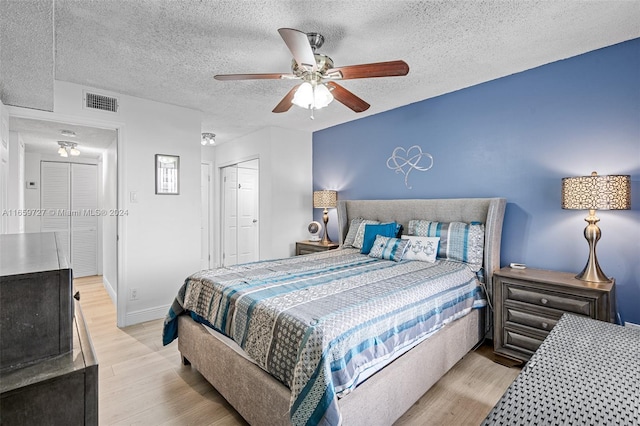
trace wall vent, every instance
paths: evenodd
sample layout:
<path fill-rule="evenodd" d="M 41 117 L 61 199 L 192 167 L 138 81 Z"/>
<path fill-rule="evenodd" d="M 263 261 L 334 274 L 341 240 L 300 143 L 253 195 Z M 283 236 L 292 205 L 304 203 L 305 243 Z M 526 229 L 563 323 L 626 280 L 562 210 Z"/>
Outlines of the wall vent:
<path fill-rule="evenodd" d="M 97 109 L 103 111 L 113 112 L 117 112 L 118 108 L 118 99 L 116 98 L 88 92 L 84 92 L 85 104 L 85 108 L 93 109 Z"/>

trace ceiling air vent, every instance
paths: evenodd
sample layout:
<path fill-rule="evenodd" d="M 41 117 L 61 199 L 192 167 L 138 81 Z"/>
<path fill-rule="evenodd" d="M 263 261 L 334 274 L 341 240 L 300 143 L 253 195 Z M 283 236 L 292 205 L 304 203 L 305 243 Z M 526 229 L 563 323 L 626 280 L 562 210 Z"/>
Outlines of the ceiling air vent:
<path fill-rule="evenodd" d="M 118 108 L 118 99 L 116 98 L 88 92 L 85 92 L 85 108 L 94 109 L 111 112 L 117 112 Z"/>

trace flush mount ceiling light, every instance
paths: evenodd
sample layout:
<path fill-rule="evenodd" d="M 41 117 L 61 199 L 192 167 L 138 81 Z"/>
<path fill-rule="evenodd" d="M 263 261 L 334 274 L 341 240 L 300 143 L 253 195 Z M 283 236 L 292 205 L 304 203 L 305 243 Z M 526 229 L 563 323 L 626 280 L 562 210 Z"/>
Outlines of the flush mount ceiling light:
<path fill-rule="evenodd" d="M 80 152 L 77 148 L 77 143 L 73 142 L 65 141 L 58 141 L 59 148 L 57 153 L 62 157 L 68 157 L 69 155 L 74 156 L 79 156 Z"/>
<path fill-rule="evenodd" d="M 209 145 L 210 146 L 215 145 L 215 139 L 216 135 L 213 133 L 202 133 L 201 145 L 205 146 Z"/>

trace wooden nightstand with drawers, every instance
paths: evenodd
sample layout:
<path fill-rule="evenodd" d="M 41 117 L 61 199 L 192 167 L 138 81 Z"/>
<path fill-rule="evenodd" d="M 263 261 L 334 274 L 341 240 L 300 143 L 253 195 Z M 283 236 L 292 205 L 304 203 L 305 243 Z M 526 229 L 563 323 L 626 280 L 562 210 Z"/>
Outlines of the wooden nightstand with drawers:
<path fill-rule="evenodd" d="M 301 255 L 319 252 L 325 251 L 338 248 L 339 244 L 334 243 L 326 244 L 322 244 L 321 242 L 311 241 L 300 241 L 296 242 L 296 256 Z"/>
<path fill-rule="evenodd" d="M 597 283 L 578 280 L 573 273 L 533 269 L 514 269 L 506 267 L 493 274 L 494 324 L 494 352 L 498 355 L 523 362 L 527 362 L 563 314 L 567 312 L 609 322 L 615 322 L 615 303 L 614 282 L 606 283 Z"/>

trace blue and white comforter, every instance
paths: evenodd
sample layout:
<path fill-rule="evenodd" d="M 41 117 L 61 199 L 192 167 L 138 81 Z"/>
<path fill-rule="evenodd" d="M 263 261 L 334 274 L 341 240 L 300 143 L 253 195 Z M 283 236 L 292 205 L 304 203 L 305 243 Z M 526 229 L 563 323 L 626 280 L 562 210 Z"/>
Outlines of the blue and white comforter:
<path fill-rule="evenodd" d="M 451 321 L 468 313 L 475 306 L 483 306 L 481 289 L 474 273 L 463 263 L 439 260 L 435 263 L 412 261 L 397 262 L 372 258 L 350 248 L 271 261 L 264 261 L 198 272 L 189 277 L 180 290 L 165 321 L 162 343 L 167 344 L 177 337 L 177 316 L 188 311 L 195 318 L 232 338 L 261 367 L 286 385 L 291 391 L 290 417 L 293 425 L 338 425 L 341 421 L 336 398 L 351 391 L 356 385 L 392 360 L 397 353 L 406 350 Z"/>

